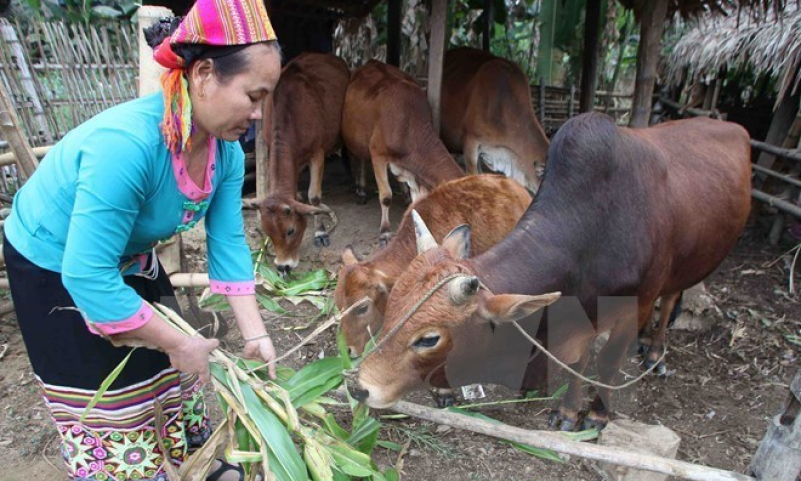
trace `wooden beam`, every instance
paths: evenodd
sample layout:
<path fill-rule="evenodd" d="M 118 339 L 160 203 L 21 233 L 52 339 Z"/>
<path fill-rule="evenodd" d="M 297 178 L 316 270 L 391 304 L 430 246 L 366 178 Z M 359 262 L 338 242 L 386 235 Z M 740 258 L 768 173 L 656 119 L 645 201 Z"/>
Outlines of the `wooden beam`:
<path fill-rule="evenodd" d="M 448 0 L 433 0 L 432 5 L 432 11 L 430 17 L 431 27 L 429 46 L 428 83 L 427 90 L 428 98 L 432 113 L 433 122 L 435 130 L 438 135 L 440 128 L 440 105 L 443 65 L 446 39 L 445 39 L 448 5 Z"/>
<path fill-rule="evenodd" d="M 772 177 L 777 178 L 785 182 L 797 187 L 801 187 L 801 181 L 796 178 L 789 175 L 783 174 L 760 166 L 756 164 L 752 164 L 752 169 Z"/>
<path fill-rule="evenodd" d="M 388 0 L 387 17 L 387 63 L 400 68 L 401 46 L 401 33 L 402 11 L 403 0 Z"/>
<path fill-rule="evenodd" d="M 255 148 L 256 186 L 256 198 L 260 200 L 265 200 L 269 194 L 269 154 L 268 150 L 269 146 L 265 143 L 263 128 L 264 130 L 264 124 L 263 120 L 258 120 L 255 125 Z"/>
<path fill-rule="evenodd" d="M 584 46 L 582 56 L 582 75 L 581 79 L 579 109 L 581 113 L 593 111 L 595 95 L 597 74 L 601 11 L 601 0 L 587 0 L 586 9 L 584 35 Z"/>
<path fill-rule="evenodd" d="M 548 449 L 578 457 L 606 462 L 698 481 L 757 481 L 755 478 L 734 472 L 692 464 L 687 462 L 634 452 L 622 448 L 603 446 L 570 440 L 562 434 L 549 431 L 531 431 L 498 423 L 494 423 L 445 410 L 422 406 L 400 400 L 390 410 L 417 418 L 501 439 L 529 445 L 538 448 Z"/>
<path fill-rule="evenodd" d="M 652 107 L 652 100 L 657 72 L 657 65 L 661 52 L 661 39 L 667 14 L 669 0 L 650 0 L 637 2 L 641 27 L 640 41 L 638 51 L 634 97 L 632 104 L 632 113 L 630 127 L 643 128 L 648 126 Z"/>
<path fill-rule="evenodd" d="M 17 158 L 13 152 L 7 152 L 0 155 L 0 166 L 10 165 L 17 162 Z M 54 146 L 43 146 L 39 147 L 33 147 L 32 150 L 34 156 L 38 159 L 44 158 L 45 154 Z"/>

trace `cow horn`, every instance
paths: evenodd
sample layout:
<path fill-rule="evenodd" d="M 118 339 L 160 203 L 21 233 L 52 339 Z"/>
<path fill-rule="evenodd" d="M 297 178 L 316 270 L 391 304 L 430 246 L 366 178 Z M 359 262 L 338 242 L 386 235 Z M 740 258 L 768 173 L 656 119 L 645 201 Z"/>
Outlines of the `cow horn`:
<path fill-rule="evenodd" d="M 430 249 L 438 247 L 437 243 L 433 236 L 416 210 L 412 209 L 412 215 L 415 231 L 417 242 L 418 254 L 422 253 Z"/>
<path fill-rule="evenodd" d="M 460 277 L 450 282 L 448 286 L 448 292 L 451 299 L 454 304 L 459 305 L 463 304 L 469 300 L 473 296 L 477 293 L 479 286 L 479 282 L 478 278 L 474 276 L 468 277 Z"/>

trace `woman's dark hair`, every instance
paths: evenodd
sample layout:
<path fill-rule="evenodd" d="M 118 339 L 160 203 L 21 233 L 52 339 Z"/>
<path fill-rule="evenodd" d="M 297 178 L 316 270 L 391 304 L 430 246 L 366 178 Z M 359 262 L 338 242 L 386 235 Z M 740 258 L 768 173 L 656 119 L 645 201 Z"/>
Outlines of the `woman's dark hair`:
<path fill-rule="evenodd" d="M 175 53 L 184 59 L 188 67 L 198 60 L 210 58 L 214 59 L 213 66 L 214 72 L 221 83 L 225 83 L 235 76 L 248 68 L 249 60 L 244 50 L 248 45 L 224 46 L 215 46 L 195 44 L 175 44 L 172 48 Z M 173 17 L 169 18 L 163 18 L 143 31 L 147 44 L 154 49 L 161 44 L 163 40 L 171 35 L 182 21 L 183 17 Z M 280 55 L 280 48 L 276 41 L 264 42 L 275 47 Z"/>

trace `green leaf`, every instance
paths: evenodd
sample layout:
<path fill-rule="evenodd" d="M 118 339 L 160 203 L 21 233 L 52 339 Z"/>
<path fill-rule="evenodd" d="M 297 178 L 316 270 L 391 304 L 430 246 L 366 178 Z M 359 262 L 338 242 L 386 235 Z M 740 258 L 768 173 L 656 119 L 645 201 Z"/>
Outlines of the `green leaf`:
<path fill-rule="evenodd" d="M 400 476 L 398 472 L 393 468 L 389 468 L 384 472 L 384 476 L 386 480 L 387 481 L 398 481 L 400 480 Z"/>
<path fill-rule="evenodd" d="M 339 425 L 332 414 L 328 414 L 325 419 L 323 423 L 328 432 L 332 435 L 342 440 L 346 440 L 350 437 L 350 433 Z"/>
<path fill-rule="evenodd" d="M 138 348 L 134 347 L 126 356 L 112 371 L 103 381 L 98 390 L 91 399 L 80 418 L 79 422 L 83 425 L 85 422 L 86 418 L 89 413 L 101 399 L 111 385 L 117 378 L 128 362 L 132 354 Z"/>
<path fill-rule="evenodd" d="M 321 269 L 310 272 L 302 277 L 303 278 L 291 282 L 284 288 L 280 289 L 280 294 L 287 296 L 295 296 L 310 291 L 318 291 L 326 288 L 329 283 L 329 279 L 327 271 Z"/>
<path fill-rule="evenodd" d="M 256 295 L 257 300 L 262 307 L 271 312 L 278 314 L 286 314 L 287 311 L 275 300 L 267 295 L 257 292 Z"/>
<path fill-rule="evenodd" d="M 215 311 L 219 311 L 230 310 L 230 305 L 227 299 L 224 295 L 220 294 L 211 294 L 207 295 L 202 295 L 198 303 L 201 308 L 206 310 Z"/>
<path fill-rule="evenodd" d="M 342 333 L 341 328 L 337 330 L 336 337 L 337 345 L 339 354 L 344 370 L 348 370 L 352 368 L 352 361 L 350 357 L 349 349 Z"/>
<path fill-rule="evenodd" d="M 260 399 L 249 385 L 236 380 L 239 384 L 246 404 L 246 408 L 267 446 L 267 451 L 270 468 L 278 481 L 300 481 L 308 479 L 306 466 L 286 428 L 271 410 L 265 409 Z"/>
<path fill-rule="evenodd" d="M 329 391 L 341 382 L 342 360 L 337 357 L 328 357 L 305 366 L 286 382 L 281 384 L 283 388 L 288 390 L 293 403 L 297 407 L 302 406 L 298 401 L 306 399 L 313 400 Z"/>
<path fill-rule="evenodd" d="M 377 445 L 386 449 L 391 450 L 396 452 L 400 452 L 403 450 L 403 446 L 397 443 L 392 442 L 383 440 L 379 440 L 378 442 L 377 440 Z"/>
<path fill-rule="evenodd" d="M 375 447 L 378 440 L 378 436 L 381 428 L 381 423 L 375 419 L 371 418 L 367 418 L 356 427 L 355 427 L 352 434 L 347 440 L 348 443 L 354 446 L 360 451 L 368 455 L 370 455 Z"/>
<path fill-rule="evenodd" d="M 501 440 L 521 451 L 543 459 L 554 461 L 560 463 L 565 463 L 554 451 L 535 447 L 511 441 Z M 478 419 L 484 420 L 494 424 L 503 424 L 502 422 L 477 412 L 474 412 L 461 409 L 457 407 L 451 407 L 446 410 L 456 413 L 463 414 Z"/>
<path fill-rule="evenodd" d="M 91 12 L 96 15 L 100 17 L 107 18 L 117 18 L 122 16 L 123 12 L 115 8 L 110 7 L 102 5 L 98 5 L 91 8 Z"/>

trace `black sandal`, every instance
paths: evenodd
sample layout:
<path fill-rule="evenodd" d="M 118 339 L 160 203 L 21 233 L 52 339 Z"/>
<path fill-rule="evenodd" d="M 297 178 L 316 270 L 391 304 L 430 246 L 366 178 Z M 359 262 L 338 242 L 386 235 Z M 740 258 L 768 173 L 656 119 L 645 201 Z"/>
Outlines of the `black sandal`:
<path fill-rule="evenodd" d="M 217 459 L 221 464 L 219 468 L 207 476 L 206 481 L 218 481 L 222 476 L 225 473 L 232 470 L 239 472 L 239 480 L 242 481 L 245 479 L 245 474 L 243 468 L 239 465 L 233 465 L 221 459 Z"/>

